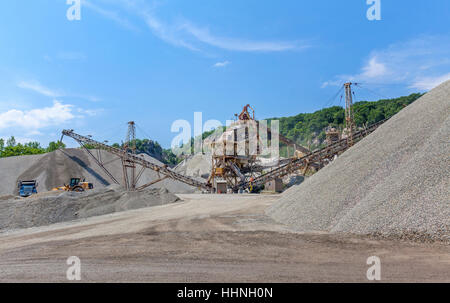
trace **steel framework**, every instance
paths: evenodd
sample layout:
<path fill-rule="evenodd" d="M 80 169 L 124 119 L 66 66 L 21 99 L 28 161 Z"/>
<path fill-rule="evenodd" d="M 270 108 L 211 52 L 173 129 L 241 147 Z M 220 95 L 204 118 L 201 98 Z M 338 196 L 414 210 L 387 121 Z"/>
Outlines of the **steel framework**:
<path fill-rule="evenodd" d="M 289 159 L 281 165 L 263 174 L 261 169 L 255 167 L 254 163 L 249 165 L 242 165 L 248 158 L 239 158 L 239 156 L 223 157 L 216 157 L 216 163 L 213 163 L 213 173 L 216 173 L 216 169 L 224 171 L 230 175 L 224 175 L 226 179 L 234 178 L 231 183 L 233 191 L 238 191 L 242 189 L 259 187 L 269 181 L 299 171 L 303 175 L 310 167 L 321 168 L 331 161 L 335 156 L 341 154 L 353 145 L 374 131 L 388 119 L 386 119 L 372 125 L 352 134 L 352 139 L 344 138 L 321 149 L 311 152 L 304 156 L 299 158 L 295 157 Z M 115 184 L 120 184 L 114 176 L 109 172 L 101 158 L 100 151 L 96 157 L 92 151 L 86 146 L 92 146 L 98 149 L 107 151 L 119 157 L 124 162 L 132 163 L 141 167 L 134 180 L 134 189 L 139 190 L 143 189 L 167 178 L 173 179 L 197 188 L 212 192 L 214 183 L 210 182 L 202 182 L 190 177 L 182 175 L 173 171 L 165 165 L 160 165 L 150 162 L 139 156 L 125 149 L 116 148 L 94 140 L 88 137 L 77 134 L 72 130 L 63 130 L 61 141 L 64 136 L 71 137 L 80 144 L 111 179 Z M 156 180 L 138 187 L 136 185 L 145 169 L 150 169 L 157 172 L 160 177 Z M 234 160 L 240 159 L 238 162 Z"/>
<path fill-rule="evenodd" d="M 88 137 L 77 134 L 72 130 L 63 130 L 61 134 L 72 138 L 80 144 L 103 170 L 111 179 L 115 184 L 120 184 L 114 176 L 109 172 L 100 158 L 95 156 L 86 146 L 92 146 L 98 149 L 107 151 L 119 157 L 124 162 L 133 163 L 141 167 L 135 179 L 135 183 L 136 185 L 145 169 L 150 169 L 164 176 L 156 180 L 136 188 L 136 190 L 140 190 L 152 185 L 165 179 L 166 178 L 170 178 L 197 188 L 203 189 L 209 191 L 211 190 L 211 186 L 203 182 L 200 182 L 193 178 L 179 174 L 173 171 L 165 165 L 159 165 L 146 160 L 142 157 L 123 149 L 113 147 L 94 140 Z"/>
<path fill-rule="evenodd" d="M 383 120 L 353 134 L 353 140 L 342 139 L 335 143 L 318 150 L 298 159 L 292 158 L 285 164 L 268 172 L 263 174 L 251 181 L 239 183 L 235 190 L 248 188 L 251 187 L 259 187 L 271 180 L 282 177 L 297 171 L 301 171 L 302 174 L 305 174 L 309 167 L 314 166 L 319 169 L 327 164 L 337 155 L 341 154 L 349 148 L 355 143 L 359 141 L 377 129 L 382 124 L 387 120 Z"/>

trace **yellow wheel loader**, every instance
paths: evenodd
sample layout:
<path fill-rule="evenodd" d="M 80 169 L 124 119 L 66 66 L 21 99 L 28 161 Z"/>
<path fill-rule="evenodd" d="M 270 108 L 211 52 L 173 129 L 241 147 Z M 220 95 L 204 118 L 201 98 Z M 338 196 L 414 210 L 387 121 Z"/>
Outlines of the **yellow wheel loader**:
<path fill-rule="evenodd" d="M 83 192 L 87 190 L 93 189 L 93 184 L 91 183 L 86 182 L 84 178 L 82 182 L 80 178 L 71 178 L 70 182 L 68 185 L 64 184 L 64 186 L 60 187 L 53 188 L 52 190 L 55 191 L 68 191 L 79 192 Z"/>

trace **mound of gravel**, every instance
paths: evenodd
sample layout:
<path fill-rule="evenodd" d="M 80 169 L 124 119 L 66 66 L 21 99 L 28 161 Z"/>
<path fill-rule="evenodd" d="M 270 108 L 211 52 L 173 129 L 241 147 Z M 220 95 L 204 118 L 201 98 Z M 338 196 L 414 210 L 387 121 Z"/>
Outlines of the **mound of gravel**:
<path fill-rule="evenodd" d="M 109 177 L 97 164 L 87 152 L 81 149 L 70 149 L 63 149 L 50 153 L 39 155 L 0 158 L 0 195 L 18 195 L 17 183 L 21 180 L 38 180 L 38 192 L 45 192 L 68 183 L 72 177 L 79 177 L 86 178 L 86 181 L 93 183 L 94 188 L 104 188 L 114 183 Z M 96 156 L 100 153 L 101 158 L 106 167 L 119 182 L 122 182 L 123 172 L 120 159 L 116 156 L 105 151 L 92 150 L 91 152 Z M 174 193 L 190 193 L 195 191 L 196 189 L 181 182 L 170 179 L 166 179 L 149 187 L 151 188 L 165 188 Z M 146 169 L 139 180 L 138 185 L 139 186 L 160 178 L 157 173 L 149 169 Z M 156 164 L 163 165 L 159 161 L 147 155 L 143 155 L 145 159 Z"/>
<path fill-rule="evenodd" d="M 188 176 L 200 178 L 209 176 L 211 172 L 212 168 L 212 158 L 211 154 L 194 154 L 184 160 L 177 165 L 174 170 L 179 173 Z"/>
<path fill-rule="evenodd" d="M 329 165 L 297 186 L 284 193 L 279 202 L 268 209 L 267 213 L 277 221 L 284 223 L 299 231 L 322 231 L 377 235 L 382 237 L 403 238 L 422 240 L 450 240 L 450 80 L 434 89 L 393 117 L 373 133 L 347 151 Z"/>
<path fill-rule="evenodd" d="M 68 221 L 113 213 L 123 211 L 173 203 L 179 201 L 178 197 L 163 188 L 159 189 L 147 189 L 142 191 L 130 192 L 125 191 L 119 186 L 113 185 L 106 188 L 87 191 L 83 193 L 65 192 L 53 192 L 35 195 L 28 198 L 21 198 L 9 196 L 0 197 L 0 230 L 5 230 L 34 227 L 48 225 L 55 223 Z"/>

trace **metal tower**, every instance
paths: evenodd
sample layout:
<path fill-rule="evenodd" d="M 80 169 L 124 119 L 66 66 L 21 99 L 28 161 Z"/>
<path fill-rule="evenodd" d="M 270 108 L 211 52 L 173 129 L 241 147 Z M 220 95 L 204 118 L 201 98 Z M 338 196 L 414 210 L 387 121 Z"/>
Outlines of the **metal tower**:
<path fill-rule="evenodd" d="M 344 84 L 346 98 L 345 117 L 346 127 L 348 134 L 348 141 L 349 146 L 353 146 L 353 135 L 355 128 L 354 120 L 353 103 L 352 92 L 351 87 L 353 83 L 349 82 Z"/>
<path fill-rule="evenodd" d="M 123 172 L 124 184 L 127 190 L 136 190 L 136 182 L 137 184 L 135 169 L 136 171 L 136 164 L 131 157 L 122 157 Z M 128 128 L 125 142 L 124 146 L 124 150 L 126 153 L 130 153 L 135 156 L 136 152 L 136 126 L 134 121 L 130 121 L 128 124 Z M 129 168 L 131 171 L 131 176 L 128 175 Z"/>

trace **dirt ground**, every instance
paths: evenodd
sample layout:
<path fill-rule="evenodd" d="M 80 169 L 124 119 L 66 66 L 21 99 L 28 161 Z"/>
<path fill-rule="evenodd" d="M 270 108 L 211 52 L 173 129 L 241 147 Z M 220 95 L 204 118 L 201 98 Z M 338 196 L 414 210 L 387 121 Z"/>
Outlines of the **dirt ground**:
<path fill-rule="evenodd" d="M 180 196 L 184 202 L 130 211 L 48 226 L 4 233 L 0 234 L 0 282 L 66 282 L 67 258 L 75 255 L 81 259 L 81 282 L 367 282 L 366 273 L 369 266 L 365 263 L 369 256 L 378 256 L 381 260 L 381 282 L 450 282 L 450 246 L 442 244 L 425 244 L 408 242 L 372 240 L 357 236 L 347 236 L 324 234 L 305 234 L 289 232 L 285 226 L 276 223 L 264 215 L 264 210 L 276 201 L 279 196 L 271 195 L 205 195 L 185 194 Z"/>

